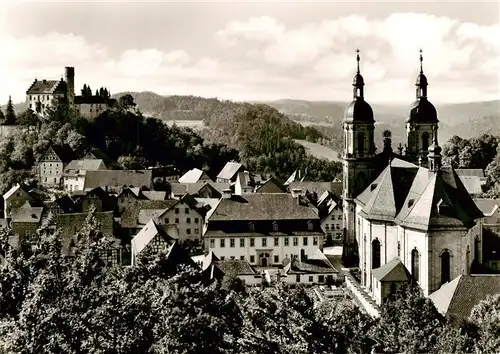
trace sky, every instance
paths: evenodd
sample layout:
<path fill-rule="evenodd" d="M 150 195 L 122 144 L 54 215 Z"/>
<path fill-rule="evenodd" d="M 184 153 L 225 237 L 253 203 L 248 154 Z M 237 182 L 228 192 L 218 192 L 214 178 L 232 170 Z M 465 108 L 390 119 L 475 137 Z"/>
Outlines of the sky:
<path fill-rule="evenodd" d="M 95 89 L 104 85 L 113 93 L 128 91 L 152 91 L 162 95 L 187 94 L 235 100 L 256 100 L 299 99 L 319 101 L 348 101 L 352 99 L 352 79 L 356 70 L 356 47 L 360 50 L 361 72 L 365 79 L 365 100 L 375 103 L 411 103 L 415 97 L 415 80 L 419 70 L 419 48 L 423 50 L 423 68 L 429 82 L 428 96 L 432 102 L 449 103 L 500 99 L 500 2 L 371 1 L 357 2 L 284 2 L 280 1 L 224 2 L 147 2 L 89 1 L 27 2 L 2 0 L 0 16 L 0 102 L 7 101 L 10 94 L 15 102 L 25 101 L 25 92 L 34 79 L 61 79 L 65 66 L 75 66 L 75 86 L 78 92 L 85 82 Z"/>

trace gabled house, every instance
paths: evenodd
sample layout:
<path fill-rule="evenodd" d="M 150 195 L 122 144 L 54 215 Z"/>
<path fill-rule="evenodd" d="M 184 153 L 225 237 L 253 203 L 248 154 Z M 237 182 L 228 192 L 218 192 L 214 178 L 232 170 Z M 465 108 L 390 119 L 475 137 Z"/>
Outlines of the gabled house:
<path fill-rule="evenodd" d="M 162 251 L 166 251 L 177 239 L 177 231 L 171 227 L 167 229 L 164 227 L 157 224 L 154 220 L 150 219 L 139 232 L 136 236 L 133 237 L 131 242 L 132 260 L 132 265 L 136 264 L 138 255 L 147 249 L 154 253 L 158 253 Z"/>
<path fill-rule="evenodd" d="M 85 178 L 87 171 L 106 170 L 106 166 L 102 159 L 82 159 L 80 160 L 73 160 L 65 167 L 63 176 L 63 180 L 64 190 L 71 192 L 80 191 L 84 191 L 84 186 Z"/>
<path fill-rule="evenodd" d="M 4 205 L 4 218 L 9 220 L 12 216 L 12 213 L 16 210 L 22 206 L 27 202 L 34 202 L 34 197 L 30 194 L 25 185 L 17 183 L 8 191 L 3 195 Z"/>
<path fill-rule="evenodd" d="M 124 186 L 129 187 L 146 187 L 151 190 L 153 182 L 152 174 L 152 170 L 95 170 L 86 172 L 84 186 L 84 191 L 86 191 L 97 187 L 101 187 L 105 190 L 112 191 L 120 191 Z"/>
<path fill-rule="evenodd" d="M 148 189 L 144 187 L 132 188 L 128 187 L 124 187 L 118 194 L 116 198 L 117 202 L 117 210 L 120 215 L 123 211 L 135 201 L 140 200 L 149 199 L 144 196 L 143 191 Z"/>
<path fill-rule="evenodd" d="M 279 272 L 278 280 L 289 283 L 319 284 L 331 284 L 337 280 L 338 272 L 323 253 L 321 250 L 317 249 L 312 255 L 308 256 L 302 255 L 296 256 L 291 259 L 285 259 L 284 264 L 283 272 Z"/>
<path fill-rule="evenodd" d="M 144 225 L 139 222 L 139 217 L 141 210 L 162 210 L 170 209 L 174 205 L 178 203 L 178 200 L 136 200 L 129 205 L 123 212 L 120 219 L 120 226 L 122 230 L 122 237 L 132 237 L 136 235 L 142 229 Z"/>
<path fill-rule="evenodd" d="M 42 157 L 38 163 L 39 182 L 46 187 L 61 187 L 63 180 L 64 169 L 74 158 L 74 151 L 67 145 L 51 145 Z"/>
<path fill-rule="evenodd" d="M 66 195 L 58 198 L 53 201 L 49 202 L 44 210 L 44 217 L 50 214 L 53 215 L 73 213 L 81 212 L 81 205 L 79 201 L 73 200 L 70 196 Z"/>
<path fill-rule="evenodd" d="M 114 211 L 116 206 L 116 198 L 112 196 L 105 191 L 101 187 L 97 187 L 90 190 L 80 197 L 79 202 L 80 200 L 82 211 L 85 213 L 89 211 L 92 205 L 94 205 L 96 211 L 99 212 L 110 211 Z"/>
<path fill-rule="evenodd" d="M 285 187 L 277 180 L 273 177 L 272 177 L 264 181 L 255 187 L 255 193 L 286 193 L 287 191 Z"/>
<path fill-rule="evenodd" d="M 30 239 L 35 236 L 38 228 L 42 219 L 43 207 L 35 207 L 31 206 L 27 200 L 24 205 L 19 208 L 13 213 L 10 225 L 12 230 L 13 234 L 17 236 L 21 239 Z"/>
<path fill-rule="evenodd" d="M 48 110 L 56 104 L 58 99 L 66 96 L 68 88 L 67 86 L 67 82 L 62 80 L 47 80 L 45 79 L 41 80 L 35 79 L 26 92 L 26 102 L 32 111 L 40 115 L 45 116 L 48 112 Z"/>
<path fill-rule="evenodd" d="M 327 201 L 325 206 L 321 204 L 321 209 L 319 206 L 321 221 L 321 226 L 327 236 L 326 243 L 330 245 L 331 244 L 342 244 L 343 238 L 343 212 L 341 200 L 332 198 Z"/>
<path fill-rule="evenodd" d="M 230 188 L 230 183 L 222 183 L 206 182 L 208 183 L 200 182 L 197 183 L 170 183 L 170 189 L 171 193 L 170 197 L 176 199 L 180 198 L 186 194 L 196 197 L 205 198 L 222 198 L 222 190 Z"/>
<path fill-rule="evenodd" d="M 254 189 L 254 185 L 249 172 L 245 171 L 246 172 L 238 172 L 237 175 L 234 187 L 235 194 L 238 195 L 250 194 L 253 193 Z"/>
<path fill-rule="evenodd" d="M 193 168 L 180 177 L 178 180 L 179 183 L 190 183 L 207 182 L 212 181 L 210 177 L 206 174 L 206 172 L 196 168 Z"/>
<path fill-rule="evenodd" d="M 374 285 L 372 288 L 373 297 L 376 303 L 380 305 L 387 299 L 396 294 L 400 287 L 411 282 L 412 277 L 400 259 L 397 257 L 378 268 L 373 270 Z"/>
<path fill-rule="evenodd" d="M 206 280 L 216 280 L 223 281 L 230 278 L 235 277 L 239 278 L 245 285 L 259 285 L 262 281 L 262 276 L 245 260 L 229 260 L 221 261 L 214 253 L 210 253 L 201 261 L 202 273 Z"/>
<path fill-rule="evenodd" d="M 221 183 L 231 183 L 236 181 L 238 171 L 239 172 L 244 172 L 246 169 L 244 165 L 240 163 L 234 162 L 227 162 L 226 164 L 216 178 L 216 182 Z"/>

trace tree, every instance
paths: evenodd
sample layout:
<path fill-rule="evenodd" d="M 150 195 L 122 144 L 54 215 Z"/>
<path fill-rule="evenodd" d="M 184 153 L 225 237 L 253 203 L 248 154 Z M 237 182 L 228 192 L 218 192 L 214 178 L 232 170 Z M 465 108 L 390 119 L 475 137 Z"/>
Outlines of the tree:
<path fill-rule="evenodd" d="M 20 125 L 29 126 L 38 126 L 40 122 L 38 116 L 34 113 L 32 109 L 28 108 L 18 117 L 18 121 Z"/>
<path fill-rule="evenodd" d="M 124 109 L 130 109 L 136 106 L 133 96 L 129 94 L 124 94 L 126 95 L 121 96 L 118 101 L 120 107 Z"/>
<path fill-rule="evenodd" d="M 500 309 L 500 294 L 493 296 L 489 296 L 474 307 L 472 311 L 469 319 L 478 329 L 477 351 L 485 353 L 496 353 L 500 352 L 500 323 L 499 319 Z"/>
<path fill-rule="evenodd" d="M 17 124 L 17 120 L 11 96 L 9 96 L 9 98 L 6 109 L 5 118 L 5 125 L 15 125 Z"/>
<path fill-rule="evenodd" d="M 0 125 L 5 125 L 5 116 L 1 108 L 0 109 Z"/>

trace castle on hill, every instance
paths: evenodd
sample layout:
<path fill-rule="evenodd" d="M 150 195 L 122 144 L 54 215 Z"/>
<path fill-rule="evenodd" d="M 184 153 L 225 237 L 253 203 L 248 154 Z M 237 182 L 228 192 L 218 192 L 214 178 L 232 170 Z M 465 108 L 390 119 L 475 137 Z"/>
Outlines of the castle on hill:
<path fill-rule="evenodd" d="M 410 277 L 416 280 L 426 296 L 439 289 L 441 285 L 461 275 L 470 274 L 473 264 L 481 262 L 482 227 L 481 220 L 484 216 L 477 207 L 454 169 L 442 163 L 441 148 L 438 143 L 438 118 L 436 109 L 428 98 L 428 80 L 424 73 L 422 64 L 423 58 L 420 51 L 420 71 L 416 80 L 416 98 L 412 105 L 406 122 L 407 140 L 405 147 L 399 147 L 397 153 L 393 151 L 389 134 L 384 137 L 383 151 L 377 154 L 374 139 L 375 121 L 373 111 L 364 96 L 364 79 L 360 71 L 360 58 L 357 50 L 357 70 L 353 80 L 353 100 L 346 109 L 343 123 L 344 137 L 343 166 L 343 205 L 345 240 L 345 255 L 358 261 L 361 274 L 361 283 L 379 303 Z"/>

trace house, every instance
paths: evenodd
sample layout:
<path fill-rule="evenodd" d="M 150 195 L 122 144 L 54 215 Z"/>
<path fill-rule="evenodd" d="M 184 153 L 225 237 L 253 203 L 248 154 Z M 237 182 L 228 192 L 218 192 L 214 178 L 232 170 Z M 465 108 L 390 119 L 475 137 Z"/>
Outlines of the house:
<path fill-rule="evenodd" d="M 42 116 L 46 116 L 51 108 L 53 108 L 57 103 L 59 99 L 68 98 L 71 103 L 72 96 L 68 94 L 74 91 L 74 68 L 70 67 L 65 67 L 65 80 L 62 79 L 58 80 L 47 80 L 45 79 L 41 80 L 35 79 L 26 92 L 26 102 L 29 108 L 36 113 Z"/>
<path fill-rule="evenodd" d="M 27 202 L 34 203 L 34 198 L 28 191 L 26 186 L 21 184 L 15 184 L 12 188 L 3 195 L 4 205 L 4 219 L 10 219 L 15 211 L 22 206 Z"/>
<path fill-rule="evenodd" d="M 47 204 L 44 210 L 44 217 L 50 214 L 54 216 L 54 215 L 81 212 L 81 207 L 80 200 L 73 200 L 70 196 L 66 195 L 58 198 L 48 203 Z"/>
<path fill-rule="evenodd" d="M 179 183 L 190 183 L 207 182 L 211 181 L 211 178 L 203 171 L 199 169 L 195 168 L 193 168 L 180 177 L 178 180 Z"/>
<path fill-rule="evenodd" d="M 88 118 L 86 119 L 92 120 L 96 118 L 101 114 L 106 111 L 111 107 L 116 104 L 116 100 L 106 97 L 93 95 L 89 97 L 79 96 L 74 97 L 74 106 L 82 116 Z"/>
<path fill-rule="evenodd" d="M 124 186 L 131 187 L 142 187 L 144 186 L 151 190 L 152 186 L 152 170 L 95 170 L 93 171 L 87 171 L 85 176 L 84 189 L 86 191 L 98 187 L 103 187 L 104 190 L 121 190 Z"/>
<path fill-rule="evenodd" d="M 90 209 L 93 204 L 97 212 L 114 211 L 116 207 L 116 199 L 105 191 L 100 187 L 96 187 L 78 198 L 80 204 L 82 212 L 87 213 Z"/>
<path fill-rule="evenodd" d="M 155 167 L 150 167 L 147 169 L 152 170 L 153 176 L 153 182 L 156 183 L 165 183 L 178 182 L 180 177 L 180 175 L 179 171 L 175 166 L 171 165 Z"/>
<path fill-rule="evenodd" d="M 225 189 L 230 188 L 230 183 L 199 182 L 197 183 L 170 183 L 171 198 L 180 198 L 186 194 L 190 194 L 191 196 L 205 198 L 222 198 L 222 191 Z"/>
<path fill-rule="evenodd" d="M 240 172 L 244 172 L 246 168 L 240 163 L 234 162 L 227 162 L 226 164 L 217 176 L 216 178 L 216 182 L 221 183 L 229 183 L 234 182 L 236 181 L 237 173 Z"/>
<path fill-rule="evenodd" d="M 154 220 L 150 219 L 139 232 L 138 234 L 133 237 L 131 242 L 132 260 L 132 265 L 137 264 L 137 258 L 144 250 L 149 250 L 154 253 L 158 253 L 162 251 L 166 251 L 177 239 L 177 231 L 174 226 L 167 229 L 157 224 Z"/>
<path fill-rule="evenodd" d="M 121 191 L 116 197 L 117 201 L 117 210 L 120 215 L 126 208 L 136 200 L 140 200 L 149 199 L 142 193 L 148 189 L 145 187 L 124 187 Z"/>
<path fill-rule="evenodd" d="M 285 259 L 283 271 L 278 273 L 278 280 L 288 283 L 319 284 L 331 284 L 337 280 L 338 272 L 319 248 L 312 255 L 308 256 L 300 254 L 289 259 Z"/>
<path fill-rule="evenodd" d="M 271 177 L 258 185 L 257 185 L 255 189 L 255 193 L 285 193 L 287 192 L 285 187 L 277 180 L 273 177 Z"/>
<path fill-rule="evenodd" d="M 248 171 L 243 171 L 245 172 L 239 172 L 235 175 L 237 175 L 234 188 L 236 196 L 237 195 L 241 195 L 253 193 L 254 189 L 254 184 Z"/>
<path fill-rule="evenodd" d="M 12 215 L 11 223 L 10 224 L 13 234 L 17 236 L 21 239 L 30 239 L 35 236 L 41 220 L 44 207 L 35 207 L 31 206 L 27 200 L 22 206 L 15 211 Z"/>
<path fill-rule="evenodd" d="M 295 255 L 313 255 L 317 249 L 322 249 L 324 234 L 321 229 L 317 209 L 300 195 L 291 195 L 287 193 L 278 193 L 270 194 L 256 193 L 242 196 L 232 195 L 230 190 L 227 190 L 216 207 L 208 211 L 203 235 L 205 247 L 208 252 L 213 252 L 223 261 L 227 259 L 234 259 L 247 260 L 252 265 L 263 267 L 276 266 L 281 266 L 286 258 L 290 259 Z"/>
<path fill-rule="evenodd" d="M 397 292 L 403 284 L 408 284 L 412 278 L 412 276 L 398 257 L 394 258 L 394 259 L 378 268 L 373 270 L 373 279 L 372 295 L 376 303 L 380 306 L 384 301 L 397 293 Z"/>
<path fill-rule="evenodd" d="M 74 151 L 67 145 L 51 145 L 42 157 L 38 163 L 39 182 L 44 186 L 49 187 L 60 187 L 63 181 L 64 170 L 70 161 L 72 161 L 74 157 Z"/>
<path fill-rule="evenodd" d="M 433 302 L 439 312 L 447 317 L 454 323 L 459 324 L 470 316 L 472 309 L 480 302 L 484 300 L 489 296 L 500 294 L 500 274 L 485 275 L 481 274 L 473 275 L 466 275 L 465 274 L 457 277 L 451 281 L 443 285 L 436 291 L 432 293 L 429 297 Z"/>
<path fill-rule="evenodd" d="M 174 205 L 178 203 L 178 200 L 136 200 L 129 205 L 123 212 L 120 219 L 120 226 L 123 232 L 123 237 L 128 236 L 132 237 L 136 235 L 143 228 L 144 224 L 139 223 L 139 215 L 142 210 L 162 210 L 170 209 Z"/>
<path fill-rule="evenodd" d="M 216 279 L 220 281 L 235 277 L 239 278 L 243 283 L 243 284 L 248 286 L 261 284 L 262 280 L 262 276 L 245 260 L 229 260 L 221 261 L 215 254 L 211 253 L 204 257 L 201 263 L 202 273 L 206 279 L 212 280 Z"/>
<path fill-rule="evenodd" d="M 296 182 L 292 182 L 288 184 L 288 189 L 290 192 L 294 189 L 301 190 L 303 194 L 307 196 L 313 203 L 316 203 L 318 199 L 325 191 L 330 191 L 328 192 L 334 193 L 334 182 L 326 182 L 304 181 L 298 181 Z"/>
<path fill-rule="evenodd" d="M 85 178 L 87 171 L 106 170 L 106 166 L 102 159 L 82 159 L 78 160 L 73 160 L 65 167 L 63 175 L 63 180 L 64 190 L 69 192 L 80 191 L 84 191 Z"/>
<path fill-rule="evenodd" d="M 484 219 L 482 221 L 482 225 L 484 229 L 488 229 L 498 235 L 500 235 L 500 199 L 486 198 L 473 198 L 474 202 L 484 215 Z"/>
<path fill-rule="evenodd" d="M 458 176 L 462 179 L 462 177 L 475 177 L 479 178 L 481 185 L 484 186 L 487 182 L 487 178 L 484 173 L 485 172 L 481 169 L 462 169 L 460 168 L 455 170 Z"/>
<path fill-rule="evenodd" d="M 341 200 L 332 198 L 327 201 L 318 205 L 318 210 L 320 211 L 321 223 L 321 227 L 326 234 L 326 243 L 330 245 L 331 244 L 342 244 L 343 238 L 343 212 Z M 323 192 L 327 194 L 327 191 Z"/>
<path fill-rule="evenodd" d="M 288 186 L 293 182 L 301 182 L 305 181 L 305 175 L 307 174 L 307 170 L 303 177 L 301 173 L 301 172 L 300 168 L 299 170 L 295 170 L 289 177 L 286 181 L 285 180 L 284 186 Z"/>

